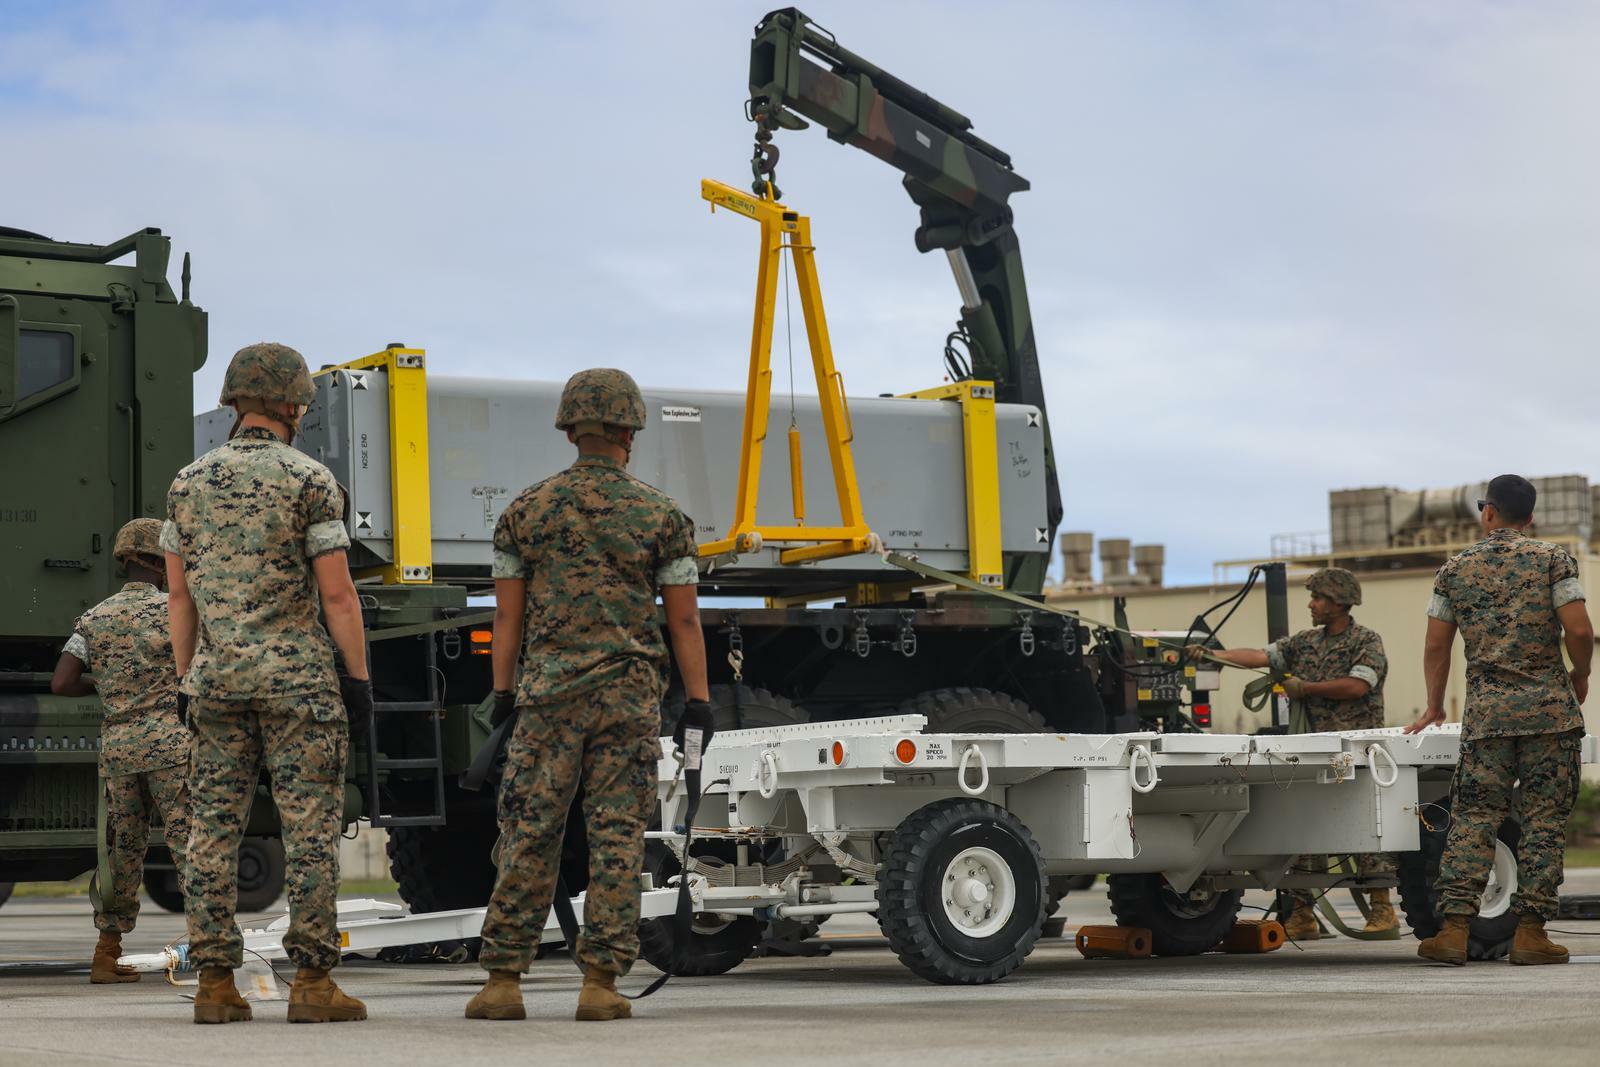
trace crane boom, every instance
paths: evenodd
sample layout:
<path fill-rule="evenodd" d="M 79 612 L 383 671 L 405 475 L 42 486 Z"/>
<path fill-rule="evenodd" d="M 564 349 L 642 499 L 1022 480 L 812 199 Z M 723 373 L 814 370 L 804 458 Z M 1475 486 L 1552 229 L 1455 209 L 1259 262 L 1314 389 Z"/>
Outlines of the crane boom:
<path fill-rule="evenodd" d="M 1015 171 L 1007 154 L 973 134 L 969 118 L 848 50 L 795 7 L 770 12 L 755 28 L 750 61 L 748 114 L 758 127 L 754 167 L 756 193 L 767 194 L 779 156 L 771 136 L 777 129 L 803 129 L 812 121 L 824 127 L 831 139 L 863 149 L 904 173 L 903 185 L 922 215 L 913 239 L 919 251 L 944 250 L 955 276 L 962 303 L 957 326 L 945 348 L 951 377 L 994 380 L 998 401 L 1037 406 L 1043 422 L 1049 535 L 1052 543 L 1063 511 L 1046 412 L 1046 403 L 1010 195 L 1029 189 L 1029 182 Z M 1021 592 L 1042 590 L 1049 554 L 1015 559 L 1005 585 Z M 956 348 L 958 342 L 968 350 L 966 361 Z"/>

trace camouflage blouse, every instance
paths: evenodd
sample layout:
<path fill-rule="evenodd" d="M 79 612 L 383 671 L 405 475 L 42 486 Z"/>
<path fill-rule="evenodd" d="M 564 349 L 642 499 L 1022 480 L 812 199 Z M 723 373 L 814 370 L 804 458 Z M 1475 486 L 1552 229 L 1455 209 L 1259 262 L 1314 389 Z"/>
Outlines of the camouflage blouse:
<path fill-rule="evenodd" d="M 1557 545 L 1525 537 L 1514 529 L 1502 528 L 1448 560 L 1438 571 L 1428 615 L 1459 627 L 1467 657 L 1462 739 L 1564 732 L 1582 728 L 1584 722 L 1563 662 L 1557 607 L 1586 598 L 1573 557 Z"/>
<path fill-rule="evenodd" d="M 566 470 L 522 491 L 501 514 L 494 533 L 494 577 L 526 580 L 524 636 L 517 686 L 517 704 L 525 705 L 593 688 L 613 680 L 641 661 L 654 666 L 662 679 L 668 664 L 655 604 L 661 586 L 696 584 L 694 525 L 669 496 L 631 476 L 621 465 L 606 457 L 585 454 Z"/>
<path fill-rule="evenodd" d="M 152 771 L 188 763 L 190 734 L 178 716 L 176 675 L 167 616 L 167 595 L 146 582 L 128 582 L 123 589 L 81 615 L 64 650 L 82 662 L 92 674 L 105 711 L 101 737 L 100 774 L 110 776 Z"/>
<path fill-rule="evenodd" d="M 1370 687 L 1365 696 L 1352 700 L 1335 700 L 1324 697 L 1306 697 L 1303 704 L 1315 731 L 1375 729 L 1386 725 L 1382 691 L 1387 672 L 1387 661 L 1380 636 L 1374 631 L 1358 624 L 1352 619 L 1347 629 L 1338 635 L 1329 636 L 1323 627 L 1310 628 L 1278 641 L 1266 649 L 1270 666 L 1276 671 L 1290 674 L 1310 682 L 1332 681 L 1350 676 L 1365 681 Z"/>
<path fill-rule="evenodd" d="M 189 589 L 199 613 L 199 632 L 194 658 L 182 685 L 191 696 L 230 699 L 337 691 L 332 642 L 322 623 L 310 561 L 323 553 L 348 548 L 343 491 L 329 470 L 263 428 L 249 428 L 180 471 L 169 491 L 162 547 L 182 557 Z"/>

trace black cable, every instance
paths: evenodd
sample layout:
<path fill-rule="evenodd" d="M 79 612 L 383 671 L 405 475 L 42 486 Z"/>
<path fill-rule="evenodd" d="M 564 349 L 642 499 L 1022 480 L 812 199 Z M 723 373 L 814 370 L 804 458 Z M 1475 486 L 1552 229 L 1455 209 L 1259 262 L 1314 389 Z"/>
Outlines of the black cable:
<path fill-rule="evenodd" d="M 944 357 L 946 369 L 952 380 L 956 382 L 970 380 L 974 376 L 971 367 L 971 356 L 972 342 L 964 328 L 959 327 L 947 335 L 944 350 Z M 958 342 L 965 351 L 958 350 L 956 346 Z"/>

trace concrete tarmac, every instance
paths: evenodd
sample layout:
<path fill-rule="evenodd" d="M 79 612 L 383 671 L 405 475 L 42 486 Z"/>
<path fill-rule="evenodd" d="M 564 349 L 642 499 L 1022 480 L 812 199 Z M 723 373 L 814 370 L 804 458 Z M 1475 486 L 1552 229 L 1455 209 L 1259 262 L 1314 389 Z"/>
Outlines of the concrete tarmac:
<path fill-rule="evenodd" d="M 1414 938 L 1378 943 L 1326 940 L 1265 955 L 1119 961 L 1081 959 L 1069 939 L 1076 924 L 1110 922 L 1103 886 L 1068 897 L 1069 937 L 1041 942 L 1022 969 L 1001 983 L 977 988 L 932 986 L 902 968 L 870 919 L 838 916 L 823 929 L 829 958 L 751 960 L 720 978 L 678 978 L 637 1007 L 636 1019 L 602 1026 L 572 1021 L 579 977 L 564 954 L 538 961 L 522 984 L 530 1018 L 523 1023 L 465 1021 L 462 1008 L 484 978 L 476 965 L 399 965 L 349 960 L 336 974 L 343 987 L 369 1004 L 370 1022 L 313 1026 L 286 1025 L 286 1001 L 257 1003 L 253 1022 L 217 1027 L 192 1025 L 188 1002 L 158 974 L 129 985 L 90 986 L 85 972 L 95 933 L 83 898 L 15 898 L 0 909 L 0 1064 L 230 1064 L 240 1065 L 419 1064 L 659 1065 L 669 1063 L 852 1065 L 1155 1064 L 1346 1064 L 1391 1059 L 1413 1065 L 1495 1061 L 1548 1065 L 1597 1063 L 1596 999 L 1600 983 L 1600 922 L 1556 922 L 1575 958 L 1568 966 L 1522 968 L 1500 961 L 1452 968 L 1419 961 Z M 146 901 L 139 928 L 125 940 L 126 951 L 152 951 L 183 935 L 183 922 Z M 1568 873 L 1567 892 L 1600 892 L 1600 869 Z M 641 989 L 656 973 L 642 963 L 623 987 Z"/>

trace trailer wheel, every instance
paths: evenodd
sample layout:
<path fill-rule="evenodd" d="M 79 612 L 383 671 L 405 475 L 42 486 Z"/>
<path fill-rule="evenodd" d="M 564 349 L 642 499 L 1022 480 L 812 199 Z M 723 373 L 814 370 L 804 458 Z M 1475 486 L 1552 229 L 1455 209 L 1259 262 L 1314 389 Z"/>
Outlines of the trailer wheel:
<path fill-rule="evenodd" d="M 920 714 L 928 719 L 926 730 L 931 733 L 1031 733 L 1046 732 L 1048 727 L 1043 717 L 1026 703 L 1010 695 L 992 690 L 964 687 L 955 687 L 924 692 L 902 703 L 898 709 L 898 714 Z"/>
<path fill-rule="evenodd" d="M 1227 934 L 1234 924 L 1242 899 L 1242 890 L 1221 891 L 1198 889 L 1184 895 L 1176 893 L 1159 873 L 1143 874 L 1113 874 L 1108 876 L 1109 903 L 1118 925 L 1148 928 L 1152 933 L 1152 953 L 1165 956 L 1182 956 L 1199 954 L 1215 947 Z"/>
<path fill-rule="evenodd" d="M 968 799 L 947 799 L 928 804 L 905 819 L 894 831 L 885 850 L 877 893 L 879 926 L 902 962 L 916 974 L 938 984 L 988 984 L 1009 975 L 1028 957 L 1041 933 L 1047 896 L 1041 851 L 1025 826 L 1009 811 L 991 803 Z"/>
<path fill-rule="evenodd" d="M 1397 880 L 1402 909 L 1414 936 L 1421 939 L 1436 935 L 1442 926 L 1442 918 L 1437 911 L 1438 897 L 1436 883 L 1448 832 L 1451 797 L 1426 805 L 1428 820 L 1420 829 L 1419 850 L 1397 854 Z M 1519 918 L 1509 907 L 1509 897 L 1514 890 L 1521 830 L 1519 822 L 1510 817 L 1502 823 L 1497 834 L 1496 855 L 1481 914 L 1473 919 L 1469 928 L 1468 959 L 1491 960 L 1502 958 L 1508 953 Z"/>
<path fill-rule="evenodd" d="M 726 973 L 749 957 L 761 940 L 761 925 L 751 916 L 726 917 L 713 914 L 696 914 L 691 929 L 691 937 L 680 968 L 676 973 L 683 976 L 710 976 Z M 666 974 L 672 967 L 676 942 L 674 917 L 645 919 L 639 923 L 640 954 L 649 964 Z M 681 868 L 674 853 L 659 841 L 646 842 L 644 869 L 651 874 L 655 885 L 665 888 L 668 879 L 678 876 Z"/>

